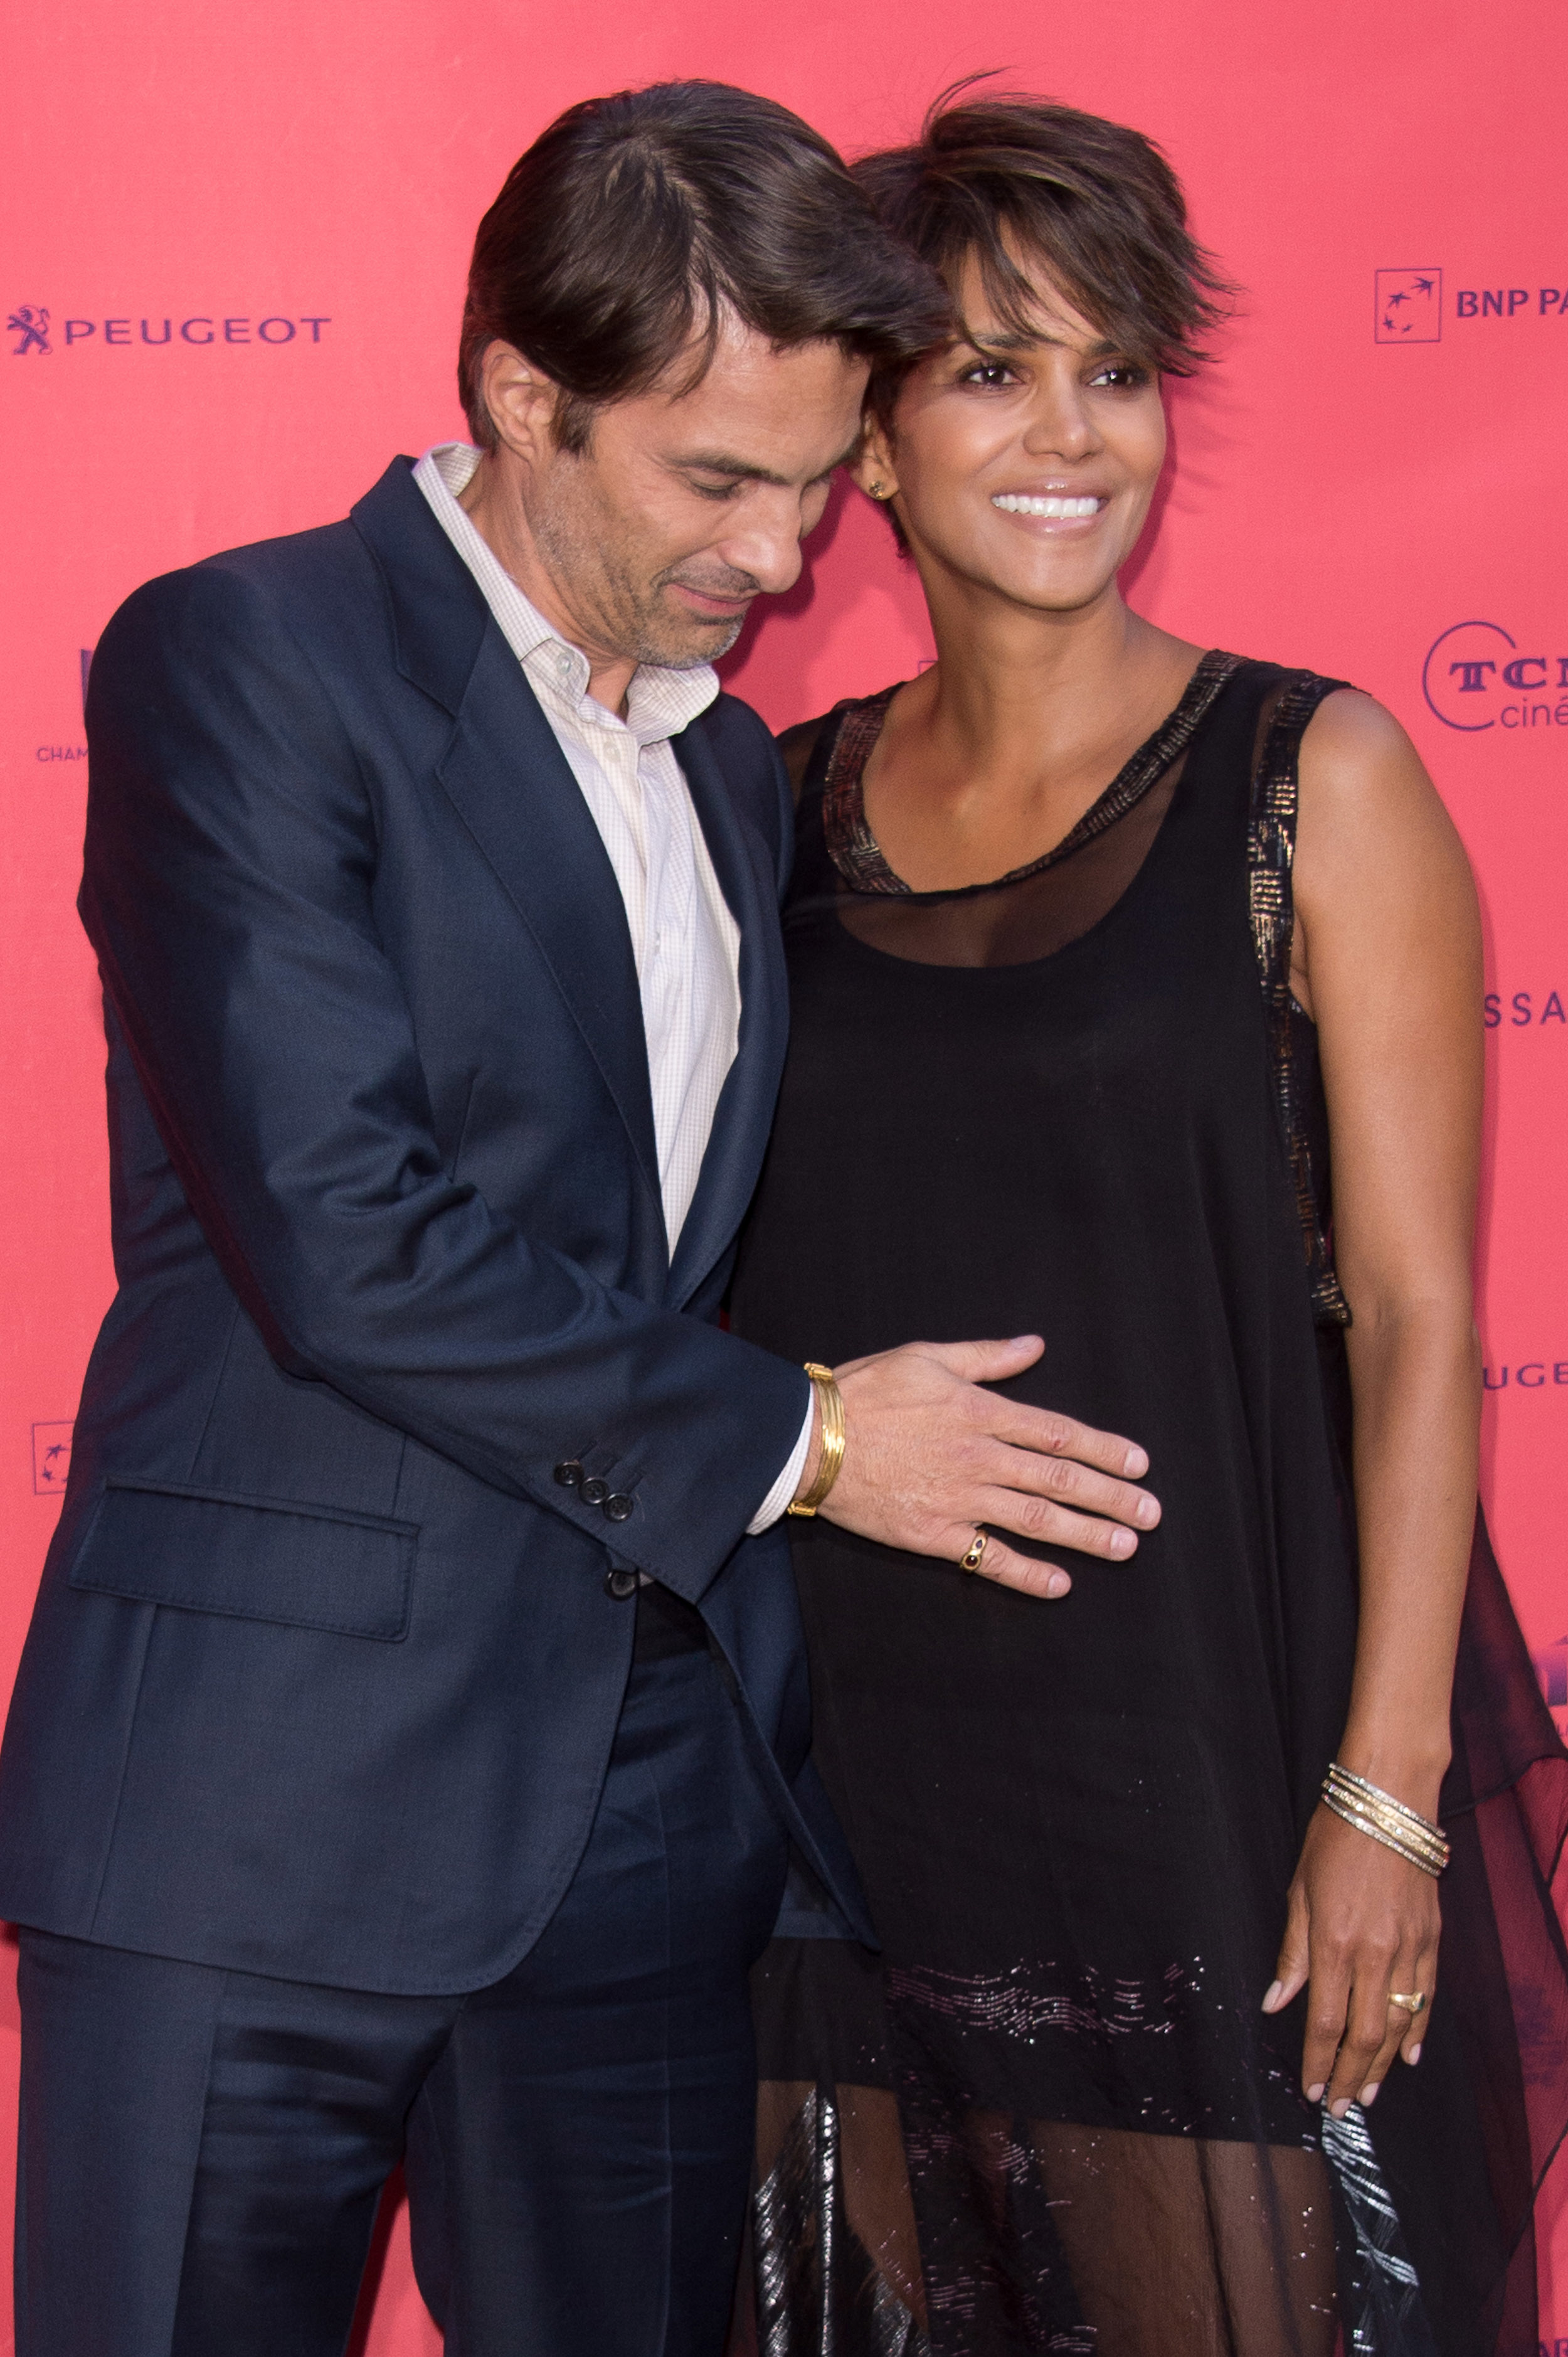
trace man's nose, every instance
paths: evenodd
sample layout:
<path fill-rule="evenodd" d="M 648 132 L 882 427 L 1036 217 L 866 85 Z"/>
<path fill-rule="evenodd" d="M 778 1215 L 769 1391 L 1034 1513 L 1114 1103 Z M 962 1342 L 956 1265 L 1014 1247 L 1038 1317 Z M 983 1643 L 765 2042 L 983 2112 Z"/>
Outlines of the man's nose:
<path fill-rule="evenodd" d="M 779 594 L 793 587 L 801 571 L 803 521 L 798 505 L 791 501 L 747 517 L 714 551 L 726 565 L 751 576 L 766 594 Z"/>

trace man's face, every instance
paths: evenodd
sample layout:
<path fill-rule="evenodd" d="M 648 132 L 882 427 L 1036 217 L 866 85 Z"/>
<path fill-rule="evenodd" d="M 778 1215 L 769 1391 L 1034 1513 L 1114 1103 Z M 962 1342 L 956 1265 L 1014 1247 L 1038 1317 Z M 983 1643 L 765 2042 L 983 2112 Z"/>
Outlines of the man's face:
<path fill-rule="evenodd" d="M 565 634 L 593 655 L 681 669 L 710 662 L 733 646 L 755 596 L 789 589 L 800 576 L 801 541 L 822 517 L 833 470 L 856 447 L 868 367 L 824 341 L 779 350 L 730 317 L 719 338 L 712 364 L 693 389 L 680 391 L 691 364 L 671 372 L 675 391 L 657 389 L 597 410 L 585 450 L 564 451 L 549 433 L 515 434 L 504 398 L 492 402 L 507 449 L 520 461 L 506 470 L 515 486 L 532 555 Z"/>

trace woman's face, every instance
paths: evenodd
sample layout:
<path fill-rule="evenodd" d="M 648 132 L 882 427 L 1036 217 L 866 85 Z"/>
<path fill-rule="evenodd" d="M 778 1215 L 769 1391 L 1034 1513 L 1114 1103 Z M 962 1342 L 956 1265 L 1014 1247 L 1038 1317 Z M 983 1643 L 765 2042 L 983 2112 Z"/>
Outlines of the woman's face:
<path fill-rule="evenodd" d="M 943 576 L 1038 610 L 1069 611 L 1092 604 L 1112 585 L 1143 530 L 1165 452 L 1165 424 L 1158 381 L 1150 370 L 1111 344 L 1074 309 L 1040 267 L 1020 255 L 1040 294 L 1025 339 L 999 323 L 972 256 L 961 281 L 961 312 L 971 338 L 922 361 L 900 393 L 890 441 L 874 427 L 855 472 L 863 487 L 896 485 L 896 507 L 929 591 Z"/>

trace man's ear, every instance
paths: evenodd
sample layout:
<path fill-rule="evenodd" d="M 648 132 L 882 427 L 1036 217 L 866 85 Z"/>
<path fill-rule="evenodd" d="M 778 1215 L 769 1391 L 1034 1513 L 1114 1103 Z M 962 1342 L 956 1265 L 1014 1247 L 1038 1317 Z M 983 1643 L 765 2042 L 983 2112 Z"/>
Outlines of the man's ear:
<path fill-rule="evenodd" d="M 543 459 L 553 447 L 552 427 L 560 391 L 554 382 L 513 346 L 498 339 L 488 347 L 479 364 L 480 395 L 499 442 L 516 456 L 532 464 Z"/>
<path fill-rule="evenodd" d="M 898 483 L 889 440 L 884 428 L 876 419 L 867 416 L 859 447 L 847 470 L 860 488 L 880 503 L 890 501 L 897 492 Z"/>

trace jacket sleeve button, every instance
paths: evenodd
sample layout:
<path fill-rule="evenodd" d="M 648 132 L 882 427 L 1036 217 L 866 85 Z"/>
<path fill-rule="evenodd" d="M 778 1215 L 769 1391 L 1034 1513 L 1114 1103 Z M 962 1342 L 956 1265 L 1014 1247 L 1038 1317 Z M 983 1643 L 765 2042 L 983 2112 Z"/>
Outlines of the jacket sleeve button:
<path fill-rule="evenodd" d="M 586 1505 L 601 1505 L 610 1493 L 607 1483 L 596 1477 L 591 1477 L 585 1480 L 579 1479 L 577 1485 L 579 1496 Z"/>
<path fill-rule="evenodd" d="M 615 1567 L 607 1574 L 605 1585 L 607 1593 L 614 1600 L 624 1601 L 636 1594 L 639 1583 L 636 1570 L 624 1567 Z"/>
<path fill-rule="evenodd" d="M 634 1501 L 630 1496 L 623 1493 L 614 1493 L 604 1499 L 602 1510 L 606 1517 L 616 1523 L 625 1522 L 632 1515 Z"/>
<path fill-rule="evenodd" d="M 557 1464 L 554 1469 L 553 1479 L 558 1485 L 568 1488 L 576 1488 L 582 1483 L 584 1477 L 584 1467 L 578 1460 L 569 1459 Z"/>

